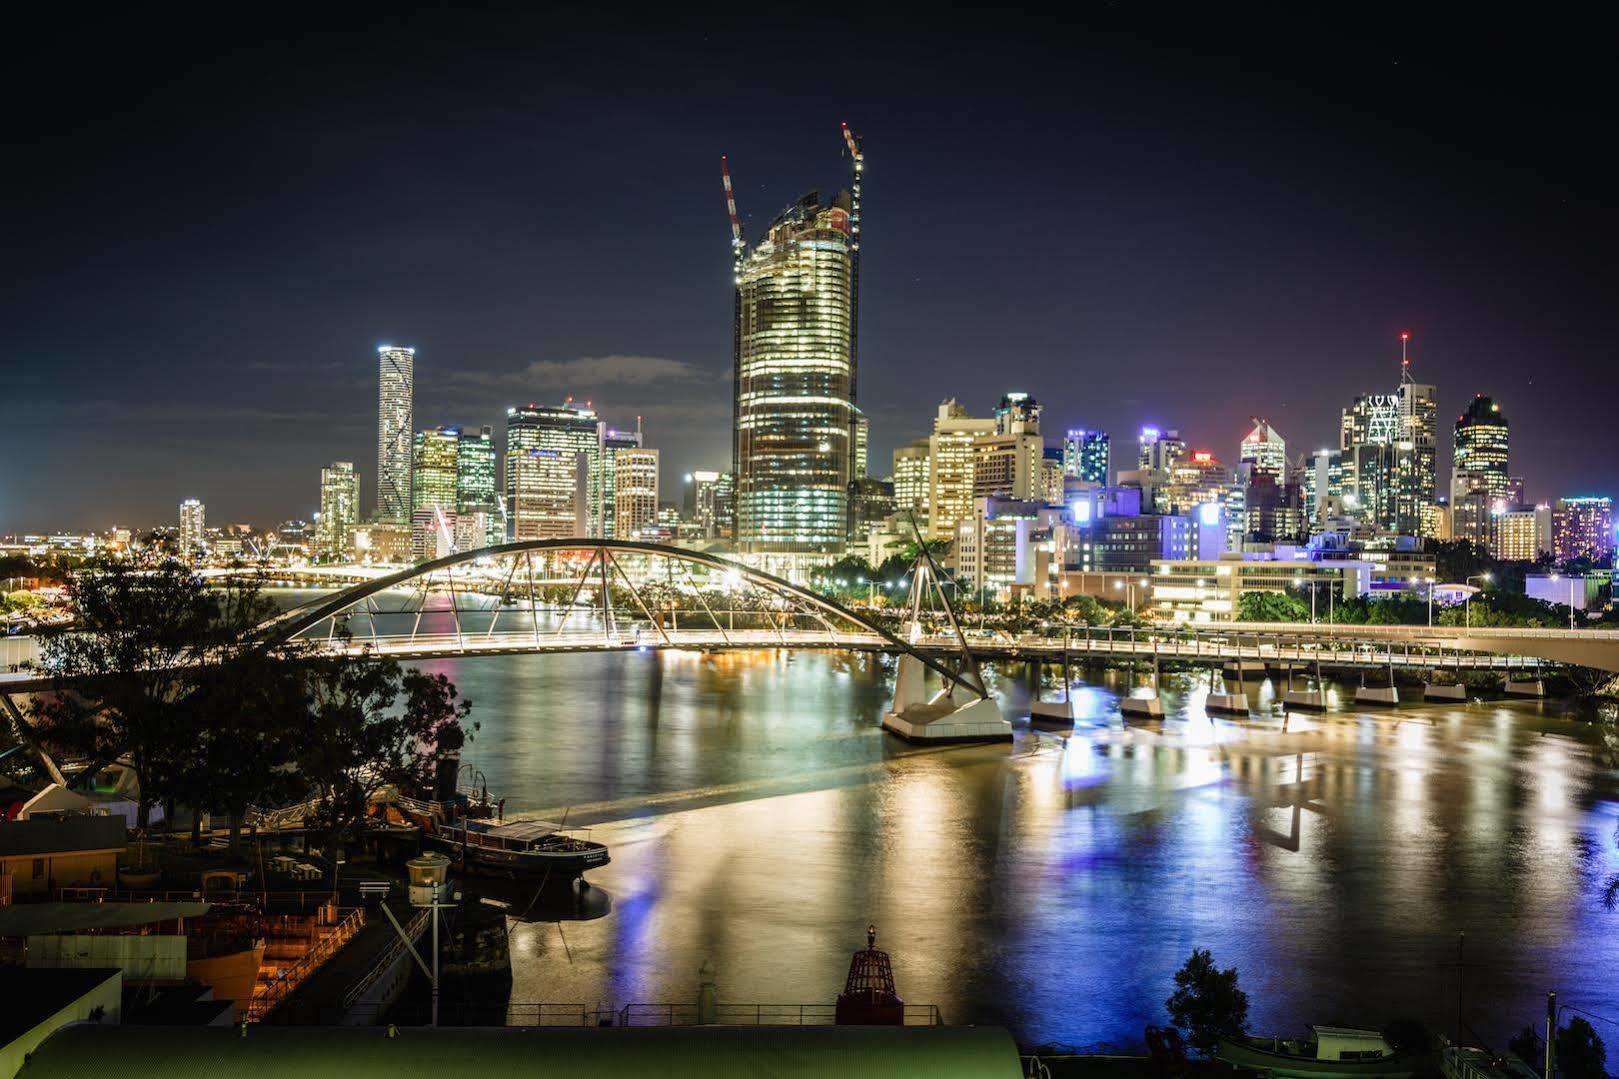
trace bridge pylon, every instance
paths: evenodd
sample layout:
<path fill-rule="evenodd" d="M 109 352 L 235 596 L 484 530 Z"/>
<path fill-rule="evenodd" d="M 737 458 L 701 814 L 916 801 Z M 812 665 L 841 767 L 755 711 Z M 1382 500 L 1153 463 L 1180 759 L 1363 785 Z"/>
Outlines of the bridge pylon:
<path fill-rule="evenodd" d="M 929 667 L 909 652 L 898 659 L 893 704 L 882 720 L 882 728 L 906 740 L 919 743 L 1011 741 L 1012 729 L 988 691 L 982 673 L 965 637 L 949 597 L 945 594 L 939 569 L 913 521 L 919 549 L 909 597 L 910 614 L 905 629 L 906 640 L 913 644 L 924 637 L 923 618 L 935 610 L 942 612 L 960 649 L 955 664 L 939 689 L 930 694 L 926 676 Z"/>

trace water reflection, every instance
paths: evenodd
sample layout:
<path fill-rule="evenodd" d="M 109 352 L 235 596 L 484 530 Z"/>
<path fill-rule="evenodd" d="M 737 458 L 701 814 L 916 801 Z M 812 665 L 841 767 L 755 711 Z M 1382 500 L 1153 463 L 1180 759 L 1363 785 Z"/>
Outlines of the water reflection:
<path fill-rule="evenodd" d="M 471 754 L 509 808 L 586 825 L 613 849 L 613 864 L 591 877 L 612 899 L 605 914 L 583 921 L 521 923 L 511 934 L 514 1000 L 626 1003 L 693 999 L 702 961 L 714 961 L 722 1001 L 830 1001 L 868 921 L 877 921 L 907 1000 L 939 1004 L 951 1021 L 1006 1021 L 1025 1042 L 1139 1044 L 1142 1026 L 1161 1020 L 1173 972 L 1195 945 L 1240 968 L 1259 1030 L 1292 1030 L 1308 1020 L 1378 1024 L 1403 1014 L 1455 1028 L 1455 935 L 1468 933 L 1467 1023 L 1498 1042 L 1536 1016 L 1547 988 L 1599 1014 L 1618 1014 L 1619 917 L 1600 903 L 1601 884 L 1618 869 L 1619 784 L 1611 768 L 1619 746 L 1609 729 L 1534 703 L 1452 704 L 1312 715 L 1271 711 L 1280 694 L 1271 680 L 1246 683 L 1256 714 L 1232 719 L 1207 714 L 1208 674 L 1164 673 L 1165 720 L 1121 722 L 1116 702 L 1140 677 L 1074 669 L 1074 730 L 1035 732 L 1020 718 L 1013 747 L 914 748 L 878 733 L 893 665 L 879 656 L 764 652 L 474 658 L 436 663 L 473 699 L 483 727 Z M 1022 668 L 988 672 L 1009 713 L 1024 715 L 1031 692 L 1058 699 Z"/>

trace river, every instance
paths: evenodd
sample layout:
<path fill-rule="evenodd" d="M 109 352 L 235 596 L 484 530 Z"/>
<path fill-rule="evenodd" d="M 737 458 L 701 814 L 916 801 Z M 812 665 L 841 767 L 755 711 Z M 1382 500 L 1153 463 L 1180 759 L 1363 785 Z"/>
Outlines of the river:
<path fill-rule="evenodd" d="M 611 909 L 596 920 L 512 922 L 513 1001 L 588 1004 L 693 1001 L 702 962 L 712 961 L 722 1003 L 831 1002 L 869 923 L 875 923 L 907 1003 L 939 1005 L 948 1022 L 1004 1022 L 1024 1044 L 1140 1046 L 1144 1025 L 1163 1022 L 1173 974 L 1195 946 L 1239 970 L 1255 1031 L 1293 1033 L 1309 1021 L 1375 1026 L 1413 1016 L 1446 1033 L 1464 1021 L 1493 1046 L 1544 1014 L 1544 992 L 1598 1015 L 1619 1017 L 1619 914 L 1601 903 L 1603 881 L 1619 871 L 1619 780 L 1613 717 L 1530 701 L 1211 721 L 1189 676 L 1168 676 L 1166 721 L 1120 722 L 1117 673 L 1074 689 L 1085 716 L 1070 735 L 1032 732 L 1020 717 L 1013 745 L 912 748 L 877 729 L 892 680 L 892 660 L 858 653 L 754 652 L 469 657 L 422 664 L 450 676 L 471 700 L 480 729 L 467 755 L 512 814 L 562 817 L 611 847 L 613 864 L 590 875 Z M 1026 670 L 991 672 L 1008 716 L 1026 714 Z M 1458 934 L 1466 933 L 1465 970 L 1458 968 Z"/>

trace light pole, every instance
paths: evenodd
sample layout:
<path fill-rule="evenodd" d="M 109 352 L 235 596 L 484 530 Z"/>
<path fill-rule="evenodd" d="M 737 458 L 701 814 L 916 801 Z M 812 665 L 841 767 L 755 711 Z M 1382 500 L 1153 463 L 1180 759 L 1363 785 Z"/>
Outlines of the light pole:
<path fill-rule="evenodd" d="M 1428 615 L 1428 625 L 1431 629 L 1433 625 L 1433 606 L 1435 578 L 1431 577 L 1424 578 L 1427 585 Z"/>
<path fill-rule="evenodd" d="M 1493 580 L 1493 576 L 1489 571 L 1480 574 L 1468 576 L 1464 579 L 1464 587 L 1474 580 L 1480 580 L 1487 584 Z M 1464 597 L 1464 626 L 1470 629 L 1470 601 L 1472 593 L 1468 592 Z"/>
<path fill-rule="evenodd" d="M 1129 610 L 1132 615 L 1135 613 L 1135 602 L 1134 597 L 1135 583 L 1133 580 L 1128 582 L 1116 580 L 1114 584 L 1115 590 L 1127 590 Z"/>

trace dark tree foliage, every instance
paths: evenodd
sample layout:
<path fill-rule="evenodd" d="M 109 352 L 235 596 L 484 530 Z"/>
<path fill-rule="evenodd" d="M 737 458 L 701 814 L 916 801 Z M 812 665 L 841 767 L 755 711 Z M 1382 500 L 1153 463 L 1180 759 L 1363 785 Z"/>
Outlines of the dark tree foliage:
<path fill-rule="evenodd" d="M 1605 1045 L 1593 1026 L 1584 1018 L 1576 1016 L 1556 1032 L 1556 1060 L 1558 1069 L 1566 1079 L 1605 1079 Z"/>
<path fill-rule="evenodd" d="M 1310 610 L 1308 603 L 1289 593 L 1270 591 L 1245 591 L 1239 596 L 1238 620 L 1252 622 L 1304 622 L 1309 620 Z"/>
<path fill-rule="evenodd" d="M 1538 1071 L 1543 1063 L 1543 1041 L 1533 1026 L 1525 1026 L 1508 1041 L 1508 1048 L 1511 1053 Z"/>
<path fill-rule="evenodd" d="M 355 837 L 373 795 L 390 785 L 417 792 L 430 786 L 440 758 L 460 750 L 471 733 L 464 724 L 471 706 L 444 675 L 429 675 L 383 658 L 344 655 L 309 659 L 299 665 L 302 681 L 302 702 L 292 721 L 292 762 L 303 785 L 316 801 L 315 823 L 327 835 L 327 863 L 334 873 L 338 848 Z"/>
<path fill-rule="evenodd" d="M 74 626 L 45 640 L 41 664 L 53 676 L 53 690 L 32 708 L 44 738 L 61 750 L 89 760 L 93 771 L 112 761 L 127 761 L 139 778 L 138 828 L 148 825 L 151 805 L 175 801 L 194 790 L 201 712 L 188 699 L 223 667 L 239 661 L 245 651 L 257 647 L 253 633 L 274 609 L 252 584 L 211 588 L 188 567 L 169 560 L 148 569 L 121 562 L 98 562 L 70 579 L 68 589 Z"/>
<path fill-rule="evenodd" d="M 1186 1043 L 1206 1056 L 1213 1056 L 1220 1038 L 1240 1036 L 1245 1030 L 1248 1011 L 1248 997 L 1238 986 L 1238 973 L 1234 967 L 1222 971 L 1215 967 L 1210 950 L 1196 948 L 1174 978 L 1176 988 L 1165 1004 L 1174 1025 L 1184 1032 Z"/>

